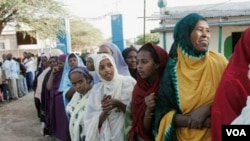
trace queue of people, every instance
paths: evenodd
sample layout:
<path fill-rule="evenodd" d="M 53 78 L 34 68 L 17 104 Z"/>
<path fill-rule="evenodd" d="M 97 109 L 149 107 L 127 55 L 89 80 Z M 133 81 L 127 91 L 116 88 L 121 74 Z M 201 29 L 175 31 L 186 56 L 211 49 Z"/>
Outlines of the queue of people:
<path fill-rule="evenodd" d="M 1 94 L 3 95 L 1 99 L 0 98 L 0 102 L 4 103 L 9 101 L 16 100 L 32 91 L 33 79 L 34 79 L 32 74 L 33 74 L 36 68 L 35 57 L 32 53 L 30 53 L 24 52 L 24 57 L 22 58 L 18 58 L 13 56 L 12 53 L 2 54 L 2 62 L 0 62 L 0 86 Z M 31 72 L 31 74 L 27 74 L 27 71 Z M 27 67 L 27 63 L 29 64 Z"/>
<path fill-rule="evenodd" d="M 221 54 L 209 49 L 209 42 L 211 37 L 209 25 L 204 17 L 196 13 L 191 13 L 186 16 L 177 22 L 174 31 L 174 41 L 169 53 L 165 51 L 162 47 L 152 43 L 146 43 L 139 48 L 129 47 L 122 51 L 113 43 L 105 43 L 100 45 L 97 54 L 89 54 L 86 58 L 86 65 L 80 56 L 74 54 L 64 54 L 57 56 L 51 56 L 48 54 L 42 54 L 38 69 L 41 70 L 35 76 L 35 80 L 32 86 L 35 87 L 34 92 L 35 103 L 41 124 L 41 131 L 43 135 L 48 135 L 55 140 L 64 141 L 174 141 L 218 141 L 222 140 L 221 133 L 221 126 L 224 124 L 248 124 L 250 123 L 246 115 L 249 115 L 250 87 L 250 28 L 246 29 L 242 36 L 236 45 L 234 52 L 230 60 L 228 60 Z M 10 95 L 14 98 L 17 95 Z"/>

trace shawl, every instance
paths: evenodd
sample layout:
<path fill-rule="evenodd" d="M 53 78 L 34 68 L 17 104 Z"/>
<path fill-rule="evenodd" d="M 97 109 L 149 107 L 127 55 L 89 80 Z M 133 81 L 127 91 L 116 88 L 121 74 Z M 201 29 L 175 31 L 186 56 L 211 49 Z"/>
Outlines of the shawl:
<path fill-rule="evenodd" d="M 155 126 L 154 131 L 155 137 L 157 141 L 165 141 L 172 140 L 170 141 L 183 140 L 211 140 L 210 129 L 208 128 L 204 128 L 200 130 L 185 128 L 175 128 L 175 127 L 172 121 L 175 114 L 186 114 L 202 106 L 212 104 L 215 93 L 222 74 L 227 64 L 226 58 L 222 55 L 218 53 L 208 50 L 204 52 L 197 52 L 193 47 L 191 43 L 190 36 L 191 33 L 194 28 L 199 20 L 205 20 L 203 17 L 197 14 L 193 13 L 185 17 L 176 24 L 174 31 L 174 42 L 170 52 L 170 58 L 165 68 L 163 78 L 160 84 L 159 93 L 158 98 L 156 102 L 155 115 Z"/>
<path fill-rule="evenodd" d="M 112 51 L 115 64 L 119 74 L 127 76 L 130 76 L 130 73 L 127 65 L 122 55 L 122 54 L 117 46 L 118 45 L 116 45 L 113 43 L 105 43 L 100 46 L 104 46 L 110 48 Z"/>
<path fill-rule="evenodd" d="M 62 77 L 59 88 L 59 91 L 63 92 L 63 98 L 65 109 L 68 103 L 69 103 L 69 99 L 66 98 L 66 94 L 71 87 L 72 85 L 69 79 L 68 75 L 71 68 L 70 69 L 69 62 L 69 55 L 68 55 L 65 62 L 63 72 Z M 77 59 L 78 65 L 78 66 L 82 67 L 86 67 L 85 66 L 82 60 L 78 55 L 74 54 Z"/>
<path fill-rule="evenodd" d="M 98 129 L 99 117 L 102 112 L 101 101 L 105 94 L 106 95 L 111 95 L 111 97 L 119 100 L 125 104 L 126 105 L 128 105 L 131 98 L 131 94 L 134 86 L 136 82 L 135 81 L 131 76 L 125 76 L 118 74 L 113 58 L 110 55 L 106 54 L 100 54 L 97 58 L 95 63 L 95 67 L 97 71 L 98 70 L 99 70 L 99 65 L 102 60 L 107 58 L 111 62 L 114 69 L 114 76 L 112 80 L 111 81 L 107 81 L 100 76 L 99 71 L 98 71 L 98 75 L 101 80 L 101 81 L 93 86 L 89 95 L 89 99 L 85 111 L 86 109 L 84 116 L 84 124 L 86 127 L 86 140 L 89 141 L 95 141 L 118 140 L 122 140 L 123 133 L 122 130 L 124 126 L 124 113 L 119 110 L 115 108 L 111 110 L 109 115 L 105 121 L 103 123 L 100 131 L 98 131 Z"/>
<path fill-rule="evenodd" d="M 41 103 L 41 99 L 42 87 L 43 82 L 46 75 L 50 70 L 52 68 L 48 67 L 38 76 L 37 81 L 37 85 L 35 93 L 35 97 L 39 99 Z"/>
<path fill-rule="evenodd" d="M 160 64 L 159 64 L 158 72 L 158 76 L 154 83 L 149 83 L 144 79 L 141 78 L 139 74 L 138 77 L 137 82 L 136 84 L 133 91 L 132 98 L 132 104 L 131 108 L 132 112 L 132 128 L 130 132 L 130 139 L 131 141 L 134 140 L 135 136 L 139 135 L 141 137 L 146 141 L 148 141 L 152 140 L 153 136 L 153 134 L 149 134 L 144 131 L 143 126 L 142 128 L 143 122 L 144 114 L 146 110 L 145 97 L 149 95 L 154 92 L 157 94 L 158 92 L 160 80 L 161 80 L 165 66 L 166 63 L 168 59 L 168 55 L 165 50 L 158 46 L 153 44 L 148 43 L 143 46 L 148 46 L 148 45 L 153 48 L 156 52 L 159 58 Z"/>
<path fill-rule="evenodd" d="M 77 92 L 74 95 L 69 103 L 66 108 L 67 113 L 70 115 L 69 129 L 71 138 L 72 141 L 80 141 L 83 137 L 85 134 L 85 128 L 83 122 L 83 118 L 85 113 L 85 109 L 89 95 L 89 90 L 87 93 L 83 95 Z"/>
<path fill-rule="evenodd" d="M 221 129 L 223 124 L 230 124 L 236 117 L 240 115 L 241 111 L 246 104 L 247 98 L 250 94 L 250 82 L 248 78 L 248 66 L 250 63 L 250 28 L 247 28 L 235 46 L 234 51 L 227 67 L 224 73 L 216 94 L 212 109 L 212 136 L 214 141 L 221 141 Z"/>

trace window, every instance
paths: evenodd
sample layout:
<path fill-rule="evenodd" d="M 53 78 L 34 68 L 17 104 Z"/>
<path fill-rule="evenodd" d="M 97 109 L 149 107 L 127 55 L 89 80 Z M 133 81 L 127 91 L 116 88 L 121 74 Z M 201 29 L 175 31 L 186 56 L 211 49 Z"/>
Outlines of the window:
<path fill-rule="evenodd" d="M 17 40 L 17 44 L 20 45 L 26 45 L 33 44 L 37 44 L 37 40 L 33 37 L 24 32 L 20 31 L 19 30 L 16 34 Z"/>
<path fill-rule="evenodd" d="M 0 49 L 5 49 L 5 44 L 0 42 Z"/>

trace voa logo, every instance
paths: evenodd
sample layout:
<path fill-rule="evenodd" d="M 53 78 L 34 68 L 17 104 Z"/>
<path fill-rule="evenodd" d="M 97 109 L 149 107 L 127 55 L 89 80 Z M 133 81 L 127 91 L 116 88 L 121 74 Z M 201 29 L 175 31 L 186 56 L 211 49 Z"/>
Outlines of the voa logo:
<path fill-rule="evenodd" d="M 226 129 L 226 132 L 228 136 L 246 136 L 246 133 L 244 129 Z"/>

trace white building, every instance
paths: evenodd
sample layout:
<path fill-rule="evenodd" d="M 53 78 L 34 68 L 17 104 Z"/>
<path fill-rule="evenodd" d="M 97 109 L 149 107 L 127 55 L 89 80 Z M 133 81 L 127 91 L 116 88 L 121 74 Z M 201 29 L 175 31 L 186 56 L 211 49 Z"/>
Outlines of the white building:
<path fill-rule="evenodd" d="M 205 17 L 210 25 L 211 31 L 211 39 L 209 47 L 213 50 L 220 52 L 229 59 L 233 51 L 234 46 L 238 40 L 244 30 L 249 27 L 250 23 L 250 2 L 233 2 L 229 3 L 218 4 L 202 5 L 195 6 L 175 7 L 166 7 L 165 15 L 156 15 L 151 18 L 161 20 L 161 27 L 151 30 L 152 34 L 157 32 L 160 33 L 160 45 L 169 52 L 171 46 L 173 42 L 173 29 L 176 22 L 185 16 L 191 13 L 197 13 Z"/>
<path fill-rule="evenodd" d="M 30 38 L 30 36 L 26 35 L 24 39 L 23 34 L 22 36 L 21 32 L 17 32 L 14 27 L 9 23 L 8 23 L 3 30 L 0 36 L 0 56 L 5 53 L 12 53 L 13 57 L 22 57 L 24 51 L 25 52 L 30 52 L 34 54 L 35 55 L 39 55 L 42 53 L 49 53 L 52 55 L 56 55 L 64 53 L 61 50 L 57 49 L 56 48 L 56 41 L 46 40 L 40 40 L 37 38 Z M 0 57 L 0 61 L 2 61 L 2 57 Z"/>

